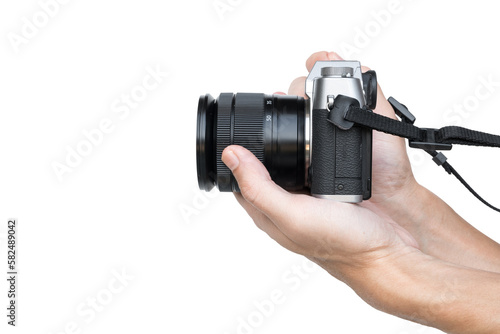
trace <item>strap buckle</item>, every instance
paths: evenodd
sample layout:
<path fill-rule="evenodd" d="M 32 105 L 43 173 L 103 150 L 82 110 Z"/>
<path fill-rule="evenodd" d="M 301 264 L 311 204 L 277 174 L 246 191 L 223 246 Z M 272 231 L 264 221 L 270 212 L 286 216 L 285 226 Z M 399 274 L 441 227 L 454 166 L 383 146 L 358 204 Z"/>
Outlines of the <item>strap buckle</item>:
<path fill-rule="evenodd" d="M 427 151 L 450 150 L 452 149 L 452 144 L 440 143 L 436 143 L 436 135 L 438 131 L 437 129 L 429 128 L 423 128 L 420 130 L 425 131 L 425 135 L 423 137 L 423 141 L 418 141 L 409 139 L 409 146 L 413 148 L 417 148 L 422 149 Z M 414 124 L 416 117 L 409 111 L 407 107 L 399 102 L 393 97 L 389 97 L 388 101 L 391 105 L 395 112 L 401 119 L 404 123 Z"/>
<path fill-rule="evenodd" d="M 426 151 L 430 151 L 451 150 L 452 148 L 452 144 L 442 143 L 436 143 L 436 135 L 438 131 L 437 129 L 429 128 L 423 128 L 420 130 L 425 131 L 424 141 L 409 140 L 409 146 L 413 148 L 417 148 L 422 149 Z"/>

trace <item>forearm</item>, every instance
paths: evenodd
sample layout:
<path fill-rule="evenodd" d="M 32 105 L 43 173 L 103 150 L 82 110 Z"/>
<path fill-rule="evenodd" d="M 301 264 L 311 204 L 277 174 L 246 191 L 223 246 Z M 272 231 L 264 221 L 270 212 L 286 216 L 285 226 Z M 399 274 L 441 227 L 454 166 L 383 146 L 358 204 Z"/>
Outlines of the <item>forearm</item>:
<path fill-rule="evenodd" d="M 374 307 L 388 313 L 451 333 L 500 333 L 500 274 L 463 267 L 439 260 L 424 254 L 417 250 L 408 250 L 397 256 L 392 256 L 379 260 L 367 269 L 357 269 L 352 272 L 347 271 L 346 282 L 364 299 Z"/>
<path fill-rule="evenodd" d="M 392 217 L 398 223 L 410 232 L 418 240 L 421 250 L 425 253 L 446 261 L 473 268 L 500 273 L 500 245 L 476 229 L 462 218 L 442 200 L 424 187 L 417 186 L 411 197 L 411 202 L 398 207 L 405 209 Z"/>

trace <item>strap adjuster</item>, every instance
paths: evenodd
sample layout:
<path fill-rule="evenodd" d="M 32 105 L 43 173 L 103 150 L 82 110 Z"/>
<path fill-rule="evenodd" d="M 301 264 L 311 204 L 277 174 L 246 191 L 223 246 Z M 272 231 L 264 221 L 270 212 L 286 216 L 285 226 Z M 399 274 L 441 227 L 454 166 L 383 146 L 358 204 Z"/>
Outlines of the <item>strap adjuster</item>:
<path fill-rule="evenodd" d="M 429 128 L 420 128 L 425 134 L 422 141 L 409 140 L 409 146 L 413 148 L 417 148 L 429 151 L 452 150 L 452 144 L 442 143 L 436 143 L 436 135 L 438 131 L 437 129 Z"/>
<path fill-rule="evenodd" d="M 420 130 L 424 131 L 424 135 L 422 137 L 423 141 L 418 141 L 409 139 L 409 146 L 413 148 L 417 148 L 429 151 L 450 150 L 452 149 L 452 144 L 438 143 L 436 141 L 436 135 L 438 131 L 437 129 L 429 128 L 423 128 Z M 395 98 L 391 97 L 388 100 L 395 112 L 401 119 L 404 123 L 414 124 L 416 117 L 409 111 L 407 107 L 399 102 Z"/>

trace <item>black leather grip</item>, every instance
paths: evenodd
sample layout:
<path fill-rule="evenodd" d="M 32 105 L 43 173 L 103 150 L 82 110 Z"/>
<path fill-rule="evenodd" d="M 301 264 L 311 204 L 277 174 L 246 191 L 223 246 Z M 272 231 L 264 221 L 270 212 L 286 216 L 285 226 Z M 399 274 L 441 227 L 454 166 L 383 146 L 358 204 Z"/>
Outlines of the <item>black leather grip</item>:
<path fill-rule="evenodd" d="M 326 109 L 314 109 L 313 113 L 312 146 L 312 155 L 310 175 L 311 191 L 312 195 L 363 195 L 363 199 L 370 198 L 371 182 L 371 131 L 355 126 L 348 130 L 342 130 L 327 120 L 329 113 Z"/>

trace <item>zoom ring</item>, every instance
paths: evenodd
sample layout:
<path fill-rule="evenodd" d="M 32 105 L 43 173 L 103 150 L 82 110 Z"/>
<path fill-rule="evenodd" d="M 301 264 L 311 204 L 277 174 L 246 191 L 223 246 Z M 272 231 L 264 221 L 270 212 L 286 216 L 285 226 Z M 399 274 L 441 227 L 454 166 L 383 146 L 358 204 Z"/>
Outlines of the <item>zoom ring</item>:
<path fill-rule="evenodd" d="M 249 150 L 264 164 L 264 104 L 265 98 L 264 94 L 239 93 L 235 95 L 231 94 L 221 94 L 219 98 L 218 114 L 217 119 L 217 139 L 216 147 L 217 161 L 216 165 L 218 186 L 220 191 L 239 191 L 238 186 L 233 177 L 230 171 L 221 159 L 222 151 L 228 146 L 233 144 L 243 146 Z"/>
<path fill-rule="evenodd" d="M 243 146 L 249 150 L 264 164 L 264 104 L 265 98 L 264 94 L 257 94 L 239 93 L 236 98 L 234 129 L 234 144 Z"/>

